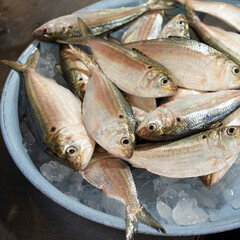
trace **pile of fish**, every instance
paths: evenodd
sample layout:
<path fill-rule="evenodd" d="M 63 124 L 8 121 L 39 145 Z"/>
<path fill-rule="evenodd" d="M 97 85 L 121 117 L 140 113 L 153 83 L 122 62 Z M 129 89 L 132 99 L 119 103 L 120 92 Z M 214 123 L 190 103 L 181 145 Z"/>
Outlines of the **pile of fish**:
<path fill-rule="evenodd" d="M 41 146 L 45 151 L 66 160 L 67 164 L 79 171 L 86 180 L 97 188 L 102 189 L 107 196 L 120 200 L 126 205 L 126 239 L 132 239 L 137 227 L 138 220 L 158 230 L 165 232 L 163 228 L 139 202 L 135 185 L 128 163 L 137 168 L 144 168 L 152 173 L 173 178 L 200 177 L 206 185 L 214 185 L 224 176 L 237 157 L 240 150 L 240 131 L 239 118 L 240 96 L 240 82 L 240 36 L 236 31 L 240 32 L 240 8 L 225 2 L 206 2 L 190 0 L 150 0 L 140 6 L 82 12 L 60 17 L 46 23 L 34 31 L 33 36 L 42 41 L 55 42 L 60 44 L 61 66 L 56 66 L 67 82 L 69 89 L 59 85 L 56 81 L 37 74 L 36 69 L 40 53 L 37 48 L 25 64 L 6 60 L 0 61 L 24 75 L 24 85 L 27 101 L 27 110 L 26 117 L 28 125 Z M 203 23 L 197 15 L 196 11 L 212 15 L 222 20 L 232 28 L 232 32 Z M 165 12 L 181 5 L 185 5 L 186 15 L 171 16 Z M 113 38 L 109 33 L 132 22 L 122 36 L 121 40 Z M 202 42 L 190 39 L 189 25 L 193 28 Z M 91 55 L 86 50 L 82 46 L 90 47 Z M 170 19 L 162 29 L 163 20 Z"/>

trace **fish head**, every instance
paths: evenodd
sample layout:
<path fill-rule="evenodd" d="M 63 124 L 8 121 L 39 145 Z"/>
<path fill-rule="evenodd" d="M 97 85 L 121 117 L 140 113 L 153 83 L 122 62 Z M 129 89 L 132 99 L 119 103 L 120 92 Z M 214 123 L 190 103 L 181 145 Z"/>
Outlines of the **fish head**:
<path fill-rule="evenodd" d="M 175 31 L 176 31 L 174 36 L 176 36 L 190 38 L 189 30 L 189 26 L 186 18 L 183 14 L 180 14 L 176 16 L 175 27 Z"/>
<path fill-rule="evenodd" d="M 131 125 L 117 121 L 113 121 L 105 124 L 99 129 L 98 134 L 104 136 L 103 140 L 100 145 L 113 155 L 122 159 L 128 159 L 132 156 L 135 146 L 135 136 L 134 132 L 135 128 L 135 125 Z"/>
<path fill-rule="evenodd" d="M 186 17 L 182 14 L 180 14 L 175 17 L 168 23 L 167 36 L 168 37 L 184 37 L 188 38 L 190 37 L 189 32 L 189 26 Z"/>
<path fill-rule="evenodd" d="M 177 122 L 175 117 L 174 116 L 171 111 L 170 111 L 166 108 L 162 107 L 158 107 L 158 108 L 149 113 L 139 125 L 137 128 L 136 133 L 138 136 L 144 139 L 153 140 L 158 140 L 164 135 L 171 131 L 172 128 L 176 126 Z"/>
<path fill-rule="evenodd" d="M 91 138 L 87 139 L 84 135 L 79 132 L 76 131 L 76 129 L 62 129 L 56 134 L 55 134 L 51 140 L 53 151 L 57 156 L 61 158 L 66 159 L 71 166 L 76 170 L 81 170 L 85 168 L 87 166 L 91 159 L 93 152 L 95 144 L 94 140 Z"/>
<path fill-rule="evenodd" d="M 230 60 L 222 60 L 222 61 L 225 66 L 218 69 L 220 69 L 217 74 L 222 74 L 223 76 L 224 82 L 226 86 L 228 86 L 229 89 L 235 89 L 240 87 L 240 66 L 239 66 L 235 63 Z M 219 58 L 219 61 L 221 61 L 221 58 Z"/>
<path fill-rule="evenodd" d="M 229 152 L 234 151 L 235 151 L 239 152 L 240 148 L 240 126 L 227 126 L 229 127 L 224 127 L 220 128 L 219 133 L 221 139 L 223 143 L 225 149 L 229 150 Z"/>
<path fill-rule="evenodd" d="M 49 21 L 39 27 L 33 32 L 33 36 L 37 39 L 41 41 L 45 41 L 50 42 L 58 40 L 65 40 L 72 36 L 78 31 L 79 31 L 78 24 L 78 19 L 73 14 L 71 18 L 71 16 L 66 16 L 57 18 Z"/>
<path fill-rule="evenodd" d="M 160 97 L 171 96 L 175 94 L 177 89 L 176 85 L 174 84 L 165 70 L 158 68 L 150 66 L 148 68 L 150 69 L 142 79 L 139 79 L 139 92 L 144 92 L 141 90 L 145 90 L 143 91 L 148 93 L 145 97 Z M 142 95 L 144 98 L 144 93 Z"/>

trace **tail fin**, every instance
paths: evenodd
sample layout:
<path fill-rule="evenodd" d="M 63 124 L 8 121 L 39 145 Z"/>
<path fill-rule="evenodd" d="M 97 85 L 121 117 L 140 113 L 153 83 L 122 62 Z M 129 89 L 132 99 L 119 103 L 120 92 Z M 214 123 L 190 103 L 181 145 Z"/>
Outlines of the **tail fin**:
<path fill-rule="evenodd" d="M 29 57 L 26 64 L 25 65 L 21 63 L 18 61 L 2 60 L 0 60 L 0 62 L 15 70 L 15 71 L 22 72 L 26 71 L 29 68 L 33 68 L 34 70 L 37 66 L 38 61 L 40 54 L 39 50 L 37 48 Z"/>
<path fill-rule="evenodd" d="M 166 233 L 166 232 L 159 222 L 141 205 L 139 204 L 137 211 L 129 206 L 126 206 L 126 239 L 129 240 L 133 240 L 134 234 L 136 232 L 138 223 L 137 225 L 138 220 L 139 220 L 143 223 L 157 230 L 157 231 L 161 231 L 162 233 Z"/>
<path fill-rule="evenodd" d="M 186 14 L 188 19 L 189 24 L 195 24 L 199 22 L 200 20 L 195 11 L 190 0 L 186 0 L 185 5 L 186 10 Z"/>
<path fill-rule="evenodd" d="M 157 230 L 158 231 L 160 231 L 165 234 L 166 232 L 165 230 L 158 221 L 154 218 L 153 217 L 142 205 L 140 209 L 140 210 L 137 214 L 137 218 L 143 223 Z"/>
<path fill-rule="evenodd" d="M 176 0 L 148 0 L 146 4 L 146 5 L 150 11 L 165 10 L 171 9 L 175 8 L 177 3 Z"/>

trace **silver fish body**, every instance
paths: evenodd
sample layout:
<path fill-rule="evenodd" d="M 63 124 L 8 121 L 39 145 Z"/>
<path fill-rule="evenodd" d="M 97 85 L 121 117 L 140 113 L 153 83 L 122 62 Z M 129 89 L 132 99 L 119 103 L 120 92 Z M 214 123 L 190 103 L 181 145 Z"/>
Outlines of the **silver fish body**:
<path fill-rule="evenodd" d="M 81 172 L 82 176 L 91 184 L 98 188 L 103 190 L 108 197 L 116 199 L 124 203 L 126 207 L 126 240 L 133 240 L 133 236 L 137 229 L 137 224 L 138 220 L 155 229 L 165 232 L 161 225 L 155 220 L 139 202 L 137 194 L 137 190 L 128 164 L 120 159 L 110 156 L 99 155 L 92 159 L 88 167 Z"/>
<path fill-rule="evenodd" d="M 229 126 L 206 131 L 172 142 L 159 143 L 142 145 L 137 146 L 132 157 L 126 160 L 135 167 L 144 168 L 153 173 L 163 176 L 175 178 L 196 177 L 210 174 L 221 169 L 231 162 L 233 156 L 237 155 L 240 149 L 240 130 L 239 126 Z"/>
<path fill-rule="evenodd" d="M 216 91 L 228 89 L 236 89 L 240 87 L 240 67 L 221 53 L 208 45 L 192 40 L 182 39 L 160 39 L 156 40 L 150 40 L 142 41 L 126 44 L 125 47 L 137 49 L 145 54 L 149 57 L 158 62 L 164 67 L 171 77 L 173 81 L 177 86 L 190 89 L 205 91 Z"/>
<path fill-rule="evenodd" d="M 61 158 L 66 159 L 75 169 L 80 170 L 86 167 L 92 156 L 95 146 L 95 142 L 85 129 L 82 117 L 82 102 L 69 90 L 56 83 L 56 81 L 37 74 L 35 69 L 37 65 L 39 55 L 39 51 L 37 50 L 29 57 L 26 65 L 16 62 L 2 60 L 1 62 L 13 68 L 18 71 L 23 73 L 25 79 L 24 81 L 27 98 L 31 109 L 32 129 L 36 129 L 37 137 L 42 140 L 48 151 L 56 155 Z"/>
<path fill-rule="evenodd" d="M 240 107 L 240 91 L 236 90 L 226 90 L 217 92 L 186 96 L 162 105 L 148 114 L 145 118 L 139 125 L 136 131 L 141 138 L 152 140 L 166 140 L 180 138 L 194 133 L 211 126 L 217 122 L 220 121 Z"/>

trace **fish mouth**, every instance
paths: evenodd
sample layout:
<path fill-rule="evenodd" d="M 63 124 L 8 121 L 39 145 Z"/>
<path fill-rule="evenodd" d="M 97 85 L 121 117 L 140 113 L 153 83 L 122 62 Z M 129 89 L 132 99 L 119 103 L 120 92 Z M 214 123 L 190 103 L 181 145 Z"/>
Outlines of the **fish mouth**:
<path fill-rule="evenodd" d="M 33 37 L 41 41 L 49 42 L 53 42 L 52 38 L 48 35 L 43 32 L 43 29 L 39 29 L 39 28 L 37 29 L 32 33 Z"/>

